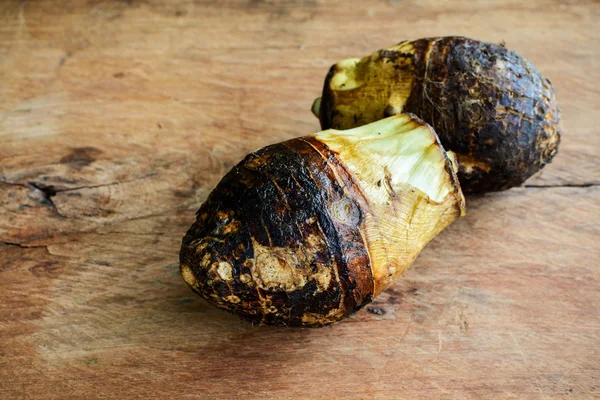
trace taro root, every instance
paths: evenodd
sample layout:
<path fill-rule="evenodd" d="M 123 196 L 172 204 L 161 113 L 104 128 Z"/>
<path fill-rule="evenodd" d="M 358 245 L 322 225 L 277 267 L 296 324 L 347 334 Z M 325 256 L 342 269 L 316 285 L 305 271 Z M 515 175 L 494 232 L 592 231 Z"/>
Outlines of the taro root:
<path fill-rule="evenodd" d="M 549 162 L 555 154 L 560 140 L 559 125 L 560 113 L 550 81 L 541 75 L 531 62 L 501 45 L 486 43 L 462 37 L 442 37 L 403 42 L 360 59 L 346 59 L 332 66 L 326 77 L 321 98 L 315 99 L 312 112 L 320 119 L 322 129 L 351 129 L 402 112 L 413 113 L 433 126 L 445 148 L 457 154 L 459 165 L 459 179 L 464 192 L 482 192 L 502 190 L 519 185 Z"/>
<path fill-rule="evenodd" d="M 345 131 L 329 130 L 265 147 L 249 155 L 225 175 L 198 211 L 196 221 L 184 237 L 180 255 L 181 274 L 190 287 L 209 302 L 255 323 L 294 326 L 321 326 L 338 321 L 356 312 L 397 279 L 409 266 L 427 242 L 464 212 L 464 200 L 456 174 L 456 164 L 452 153 L 446 153 L 432 128 L 412 115 L 401 114 L 361 127 Z"/>

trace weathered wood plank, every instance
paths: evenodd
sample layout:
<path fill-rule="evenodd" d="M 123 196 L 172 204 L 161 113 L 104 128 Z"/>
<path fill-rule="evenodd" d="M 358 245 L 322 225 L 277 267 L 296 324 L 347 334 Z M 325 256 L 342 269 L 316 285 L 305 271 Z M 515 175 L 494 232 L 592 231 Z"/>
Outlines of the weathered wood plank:
<path fill-rule="evenodd" d="M 555 84 L 564 114 L 565 133 L 559 156 L 535 182 L 549 184 L 600 182 L 593 149 L 599 142 L 594 120 L 598 105 L 597 82 L 600 78 L 598 39 L 593 25 L 600 7 L 584 0 L 565 7 L 561 2 L 524 5 L 519 2 L 424 4 L 420 2 L 395 2 L 367 4 L 359 8 L 299 1 L 285 5 L 228 2 L 215 6 L 200 2 L 180 2 L 167 6 L 154 2 L 106 2 L 68 9 L 47 1 L 19 5 L 6 3 L 0 37 L 0 46 L 3 50 L 2 144 L 11 141 L 2 158 L 19 156 L 16 144 L 36 137 L 36 149 L 45 153 L 44 141 L 71 146 L 83 132 L 85 141 L 123 142 L 119 149 L 128 153 L 133 150 L 129 140 L 155 144 L 154 137 L 167 134 L 179 138 L 180 147 L 186 148 L 186 135 L 232 136 L 240 151 L 230 155 L 234 158 L 260 145 L 317 130 L 318 122 L 307 113 L 313 99 L 319 94 L 326 69 L 340 58 L 362 55 L 405 38 L 456 33 L 498 42 L 503 41 L 532 60 Z M 525 14 L 532 28 L 521 26 Z M 493 12 L 494 18 L 483 18 Z"/>
<path fill-rule="evenodd" d="M 600 168 L 595 151 L 600 143 L 596 121 L 599 101 L 600 55 L 596 25 L 600 7 L 592 1 L 476 2 L 399 1 L 350 3 L 309 1 L 280 2 L 262 1 L 96 1 L 69 5 L 47 0 L 32 2 L 7 1 L 0 4 L 0 243 L 0 398 L 21 399 L 133 398 L 357 398 L 599 398 L 599 244 L 600 191 L 597 186 L 518 189 L 468 200 L 468 215 L 433 240 L 404 277 L 367 310 L 338 325 L 318 330 L 291 330 L 253 327 L 213 308 L 192 294 L 176 272 L 179 243 L 196 209 L 223 174 L 247 152 L 263 145 L 319 130 L 309 110 L 329 66 L 341 58 L 364 55 L 402 39 L 459 33 L 506 44 L 532 60 L 554 83 L 563 111 L 565 135 L 556 161 L 526 184 L 550 186 L 599 184 Z"/>
<path fill-rule="evenodd" d="M 599 300 L 597 264 L 600 254 L 597 242 L 600 189 L 596 188 L 517 189 L 503 194 L 471 199 L 469 215 L 452 226 L 427 247 L 409 273 L 374 303 L 375 313 L 364 310 L 346 322 L 319 330 L 294 330 L 253 327 L 204 303 L 185 287 L 177 273 L 177 253 L 180 233 L 187 227 L 188 212 L 109 224 L 86 235 L 74 235 L 66 241 L 39 248 L 2 247 L 0 326 L 2 361 L 0 387 L 6 393 L 19 393 L 26 398 L 40 398 L 41 393 L 55 393 L 59 398 L 102 395 L 210 398 L 229 398 L 244 394 L 250 397 L 328 398 L 334 385 L 339 396 L 392 398 L 400 391 L 406 398 L 506 398 L 542 398 L 573 394 L 576 398 L 591 398 L 598 393 Z"/>

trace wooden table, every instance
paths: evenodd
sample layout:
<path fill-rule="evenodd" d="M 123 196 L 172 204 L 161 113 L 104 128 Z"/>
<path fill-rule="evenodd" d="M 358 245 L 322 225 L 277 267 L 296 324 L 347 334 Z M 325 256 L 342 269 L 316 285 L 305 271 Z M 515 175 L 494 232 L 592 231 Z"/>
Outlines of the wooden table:
<path fill-rule="evenodd" d="M 238 399 L 409 399 L 600 398 L 600 229 L 599 101 L 600 97 L 600 3 L 593 1 L 468 1 L 392 0 L 385 2 L 314 1 L 167 1 L 151 0 L 67 2 L 41 1 L 3 1 L 0 10 L 0 399 Z M 361 56 L 404 39 L 450 34 L 466 35 L 483 40 L 501 42 L 532 60 L 553 82 L 563 109 L 564 135 L 557 159 L 522 188 L 468 199 L 468 214 L 429 244 L 406 275 L 371 306 L 343 323 L 317 330 L 254 327 L 212 307 L 191 292 L 177 273 L 180 240 L 194 218 L 194 213 L 221 176 L 246 153 L 263 145 L 320 130 L 309 110 L 329 66 L 342 58 Z"/>

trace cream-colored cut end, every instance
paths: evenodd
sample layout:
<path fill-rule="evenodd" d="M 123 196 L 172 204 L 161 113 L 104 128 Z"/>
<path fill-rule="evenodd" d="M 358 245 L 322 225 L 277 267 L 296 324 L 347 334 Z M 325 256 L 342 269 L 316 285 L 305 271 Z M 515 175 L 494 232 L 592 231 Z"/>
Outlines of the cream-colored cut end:
<path fill-rule="evenodd" d="M 412 90 L 414 77 L 412 70 L 413 58 L 410 56 L 416 52 L 411 43 L 404 42 L 387 49 L 381 50 L 360 59 L 354 58 L 343 60 L 334 65 L 333 74 L 325 89 L 328 93 L 327 97 L 335 112 L 331 125 L 343 129 L 347 129 L 381 119 L 390 115 L 401 113 Z"/>
<path fill-rule="evenodd" d="M 360 195 L 354 194 L 348 189 L 348 195 L 355 196 L 360 204 L 364 219 L 363 227 L 375 282 L 375 295 L 383 290 L 405 271 L 426 244 L 446 226 L 464 213 L 464 200 L 456 174 L 456 165 L 453 154 L 446 153 L 432 127 L 410 114 L 400 114 L 364 126 L 345 131 L 329 130 L 315 134 L 315 138 L 337 153 L 339 160 L 351 175 L 354 183 L 358 186 Z"/>
<path fill-rule="evenodd" d="M 316 134 L 316 138 L 341 155 L 346 165 L 360 182 L 361 189 L 366 190 L 371 201 L 385 202 L 389 199 L 390 191 L 399 193 L 409 185 L 423 192 L 433 201 L 441 203 L 449 193 L 456 191 L 456 182 L 448 168 L 455 169 L 454 165 L 442 147 L 432 128 L 409 114 L 401 114 L 360 127 L 344 131 L 328 130 Z"/>

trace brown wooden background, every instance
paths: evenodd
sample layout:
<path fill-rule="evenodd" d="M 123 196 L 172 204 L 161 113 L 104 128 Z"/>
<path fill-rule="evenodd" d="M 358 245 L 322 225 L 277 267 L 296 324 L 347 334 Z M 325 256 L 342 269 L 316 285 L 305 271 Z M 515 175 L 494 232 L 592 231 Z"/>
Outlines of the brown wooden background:
<path fill-rule="evenodd" d="M 0 382 L 0 399 L 95 399 L 99 398 L 206 399 L 262 398 L 285 399 L 501 399 L 600 398 L 600 228 L 600 164 L 597 159 L 600 141 L 600 4 L 596 1 L 464 1 L 398 0 L 367 2 L 305 0 L 301 1 L 59 1 L 1 1 L 0 6 Z M 342 58 L 361 56 L 404 39 L 451 34 L 466 35 L 483 40 L 502 42 L 531 59 L 554 84 L 563 109 L 564 135 L 557 159 L 524 187 L 468 200 L 468 215 L 435 238 L 404 277 L 367 309 L 339 325 L 316 330 L 255 327 L 213 308 L 193 294 L 177 274 L 180 239 L 193 220 L 196 209 L 225 172 L 247 152 L 273 142 L 318 131 L 318 122 L 308 111 L 329 66 Z"/>

